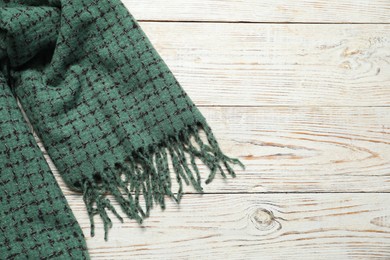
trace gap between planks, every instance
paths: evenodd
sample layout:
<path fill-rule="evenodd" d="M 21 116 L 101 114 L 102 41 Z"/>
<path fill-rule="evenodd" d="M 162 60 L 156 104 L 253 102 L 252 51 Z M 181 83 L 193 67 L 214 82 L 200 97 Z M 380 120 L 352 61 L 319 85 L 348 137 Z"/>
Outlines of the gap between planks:
<path fill-rule="evenodd" d="M 136 21 L 143 23 L 203 23 L 208 24 L 206 23 L 217 24 L 270 24 L 305 24 L 314 25 L 318 24 L 325 25 L 336 25 L 340 24 L 355 25 L 385 25 L 390 24 L 390 22 L 374 22 L 370 23 L 366 22 L 266 22 L 244 21 L 211 21 L 204 20 L 206 21 L 188 20 L 143 20 L 141 19 Z"/>

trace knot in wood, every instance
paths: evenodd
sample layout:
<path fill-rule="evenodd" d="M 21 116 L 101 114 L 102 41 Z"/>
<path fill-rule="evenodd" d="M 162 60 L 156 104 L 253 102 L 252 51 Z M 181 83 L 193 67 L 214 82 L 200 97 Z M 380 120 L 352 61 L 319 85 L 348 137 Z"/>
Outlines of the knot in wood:
<path fill-rule="evenodd" d="M 270 211 L 266 209 L 260 208 L 259 208 L 255 210 L 252 217 L 255 222 L 256 226 L 257 226 L 262 229 L 266 229 L 270 228 L 275 225 L 274 224 L 275 218 L 274 214 Z"/>

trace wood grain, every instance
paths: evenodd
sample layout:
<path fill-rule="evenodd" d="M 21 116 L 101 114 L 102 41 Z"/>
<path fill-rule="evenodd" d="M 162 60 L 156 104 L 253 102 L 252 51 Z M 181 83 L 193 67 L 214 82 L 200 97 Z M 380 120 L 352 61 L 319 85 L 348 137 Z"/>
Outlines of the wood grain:
<path fill-rule="evenodd" d="M 153 23 L 142 23 L 141 25 L 158 51 L 170 67 L 184 88 L 197 105 L 254 106 L 388 106 L 390 102 L 390 93 L 388 89 L 390 82 L 390 25 L 348 25 L 268 24 Z"/>
<path fill-rule="evenodd" d="M 123 0 L 125 5 L 140 23 L 145 32 L 191 98 L 206 117 L 225 152 L 242 160 L 248 168 L 244 172 L 237 167 L 237 178 L 222 179 L 219 174 L 211 184 L 205 186 L 205 194 L 199 195 L 190 187 L 185 187 L 185 193 L 180 206 L 168 199 L 165 212 L 156 207 L 141 226 L 128 219 L 122 224 L 113 216 L 114 225 L 109 234 L 109 241 L 104 243 L 102 221 L 97 217 L 96 238 L 89 237 L 90 225 L 81 195 L 70 191 L 62 180 L 50 159 L 46 157 L 86 237 L 92 259 L 340 259 L 390 259 L 390 253 L 390 103 L 390 0 L 348 0 L 344 1 L 326 0 L 197 0 L 147 0 L 141 1 Z M 207 175 L 205 167 L 200 167 L 204 181 Z"/>
<path fill-rule="evenodd" d="M 124 4 L 137 19 L 142 20 L 173 21 L 215 21 L 219 22 L 223 21 L 228 22 L 290 22 L 321 23 L 389 23 L 390 19 L 389 15 L 390 3 L 388 0 L 372 0 L 368 1 L 360 0 L 346 0 L 342 1 L 332 0 L 299 0 L 295 1 L 283 0 L 204 0 L 173 0 L 169 1 L 159 0 L 145 0 L 141 1 L 131 0 L 123 0 Z"/>
<path fill-rule="evenodd" d="M 390 194 L 224 194 L 192 195 L 186 194 L 179 206 L 170 200 L 165 211 L 158 208 L 153 209 L 149 218 L 140 226 L 132 220 L 127 219 L 122 224 L 112 216 L 114 227 L 110 230 L 108 242 L 104 242 L 102 222 L 97 216 L 96 237 L 89 238 L 89 221 L 85 212 L 83 203 L 78 196 L 66 196 L 81 226 L 85 232 L 92 259 L 203 259 L 283 259 L 287 257 L 291 259 L 387 259 L 390 254 L 390 210 L 388 206 Z"/>
<path fill-rule="evenodd" d="M 363 107 L 359 108 L 341 107 L 261 107 L 257 108 L 247 107 L 201 107 L 201 111 L 205 116 L 213 129 L 224 151 L 229 155 L 240 158 L 246 166 L 245 172 L 236 166 L 238 177 L 234 179 L 230 177 L 223 179 L 219 174 L 210 185 L 204 185 L 205 192 L 209 193 L 218 192 L 324 192 L 390 192 L 390 116 L 390 107 Z M 204 181 L 208 173 L 202 165 L 200 169 Z M 73 193 L 64 187 L 61 178 L 57 178 L 67 195 Z M 191 187 L 187 186 L 185 192 L 195 192 Z M 173 180 L 175 191 L 177 186 L 174 178 Z"/>

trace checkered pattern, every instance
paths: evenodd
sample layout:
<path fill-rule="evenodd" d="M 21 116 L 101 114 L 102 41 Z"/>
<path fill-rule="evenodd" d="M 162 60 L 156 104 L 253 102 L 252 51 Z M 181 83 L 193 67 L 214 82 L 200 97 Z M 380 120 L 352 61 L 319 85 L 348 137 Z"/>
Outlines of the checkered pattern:
<path fill-rule="evenodd" d="M 83 193 L 93 227 L 93 215 L 98 214 L 103 217 L 106 230 L 111 223 L 105 209 L 116 212 L 104 196 L 105 191 L 113 193 L 127 215 L 141 222 L 141 215 L 145 217 L 154 200 L 163 207 L 165 195 L 172 196 L 167 160 L 171 159 L 181 193 L 182 181 L 191 182 L 197 190 L 201 191 L 199 171 L 194 158 L 200 158 L 210 169 L 210 175 L 206 183 L 210 182 L 219 169 L 224 177 L 222 166 L 234 177 L 234 173 L 229 164 L 239 161 L 223 155 L 207 124 L 205 119 L 181 87 L 172 73 L 154 48 L 137 22 L 119 0 L 61 0 L 34 1 L 1 1 L 9 8 L 0 8 L 0 34 L 5 41 L 3 51 L 0 56 L 9 60 L 11 90 L 19 99 L 30 121 L 67 185 L 74 190 Z M 139 195 L 143 191 L 148 209 L 146 215 L 139 205 Z M 208 144 L 201 140 L 197 132 L 202 129 L 206 132 Z M 195 138 L 199 149 L 191 144 L 190 138 Z M 120 179 L 124 173 L 127 181 Z M 134 199 L 129 192 L 136 192 Z M 121 197 L 123 192 L 127 194 L 127 198 Z"/>
<path fill-rule="evenodd" d="M 60 18 L 55 21 L 62 24 L 59 35 L 51 33 L 53 28 L 60 27 L 54 21 L 36 24 L 24 22 L 23 27 L 14 29 L 19 33 L 10 39 L 12 50 L 17 49 L 27 50 L 25 43 L 34 42 L 35 49 L 29 48 L 30 52 L 15 52 L 11 60 L 22 61 L 29 59 L 29 67 L 14 74 L 16 81 L 15 91 L 36 131 L 42 139 L 50 156 L 70 187 L 80 191 L 80 181 L 104 170 L 104 162 L 111 164 L 124 161 L 127 154 L 132 151 L 159 142 L 170 135 L 175 135 L 185 126 L 203 119 L 198 111 L 155 50 L 137 23 L 120 1 L 85 1 L 63 1 Z M 34 7 L 27 9 L 15 9 L 9 16 L 9 20 L 17 18 L 23 21 L 31 17 L 45 21 L 46 17 L 58 18 L 58 11 L 42 7 Z M 16 22 L 11 25 L 21 26 Z"/>
<path fill-rule="evenodd" d="M 3 73 L 0 73 L 0 195 L 0 259 L 46 259 L 50 258 L 67 259 L 89 259 L 83 234 L 67 203 L 65 198 L 48 166 L 25 121 Z"/>

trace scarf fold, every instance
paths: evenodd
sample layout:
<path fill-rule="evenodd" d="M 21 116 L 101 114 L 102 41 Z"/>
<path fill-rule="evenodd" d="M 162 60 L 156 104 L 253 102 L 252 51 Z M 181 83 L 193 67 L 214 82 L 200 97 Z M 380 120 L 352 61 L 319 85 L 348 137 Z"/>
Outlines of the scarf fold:
<path fill-rule="evenodd" d="M 0 69 L 0 259 L 51 259 L 55 258 L 64 259 L 89 259 L 84 236 L 79 226 L 40 149 L 36 143 L 31 130 L 26 123 L 5 76 L 8 72 L 3 63 Z"/>
<path fill-rule="evenodd" d="M 34 129 L 66 184 L 73 190 L 82 193 L 91 224 L 91 235 L 94 236 L 94 216 L 99 214 L 104 223 L 105 239 L 112 222 L 109 215 L 114 215 L 121 220 L 124 215 L 141 223 L 148 215 L 154 204 L 164 209 L 166 195 L 179 203 L 183 193 L 184 185 L 192 185 L 198 193 L 203 191 L 200 164 L 205 165 L 207 170 L 206 184 L 211 182 L 217 174 L 235 176 L 233 165 L 241 162 L 224 154 L 204 117 L 183 89 L 131 14 L 119 0 L 54 0 L 0 1 L 0 62 L 1 68 L 0 109 L 1 115 L 0 144 L 1 189 L 0 206 L 3 210 L 10 202 L 14 208 L 20 203 L 17 197 L 23 195 L 14 193 L 15 201 L 5 201 L 4 176 L 13 176 L 27 180 L 26 174 L 37 176 L 35 187 L 41 182 L 51 184 L 42 189 L 35 189 L 36 194 L 46 194 L 49 200 L 54 196 L 58 202 L 63 204 L 68 216 L 72 216 L 64 198 L 36 147 L 21 114 L 16 112 L 18 99 Z M 26 154 L 29 148 L 37 162 L 33 164 Z M 17 138 L 11 134 L 17 123 L 20 130 Z M 108 194 L 120 205 L 120 210 L 111 204 Z M 18 168 L 8 156 L 17 156 Z M 9 189 L 15 189 L 16 182 L 11 179 Z M 71 218 L 64 220 L 59 217 L 57 222 L 63 225 Z M 178 187 L 176 191 L 172 189 L 172 180 L 176 182 Z M 60 213 L 52 213 L 54 219 Z M 79 227 L 74 226 L 79 236 Z M 45 223 L 52 220 L 44 218 Z"/>

